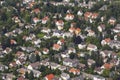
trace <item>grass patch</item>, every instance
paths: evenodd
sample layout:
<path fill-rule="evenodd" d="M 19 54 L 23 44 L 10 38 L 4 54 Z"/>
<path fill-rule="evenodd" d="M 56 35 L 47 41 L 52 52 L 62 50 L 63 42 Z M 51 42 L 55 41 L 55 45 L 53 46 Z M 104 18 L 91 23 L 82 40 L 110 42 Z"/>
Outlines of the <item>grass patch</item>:
<path fill-rule="evenodd" d="M 38 38 L 42 38 L 46 35 L 44 33 L 40 33 L 38 34 L 37 35 Z"/>

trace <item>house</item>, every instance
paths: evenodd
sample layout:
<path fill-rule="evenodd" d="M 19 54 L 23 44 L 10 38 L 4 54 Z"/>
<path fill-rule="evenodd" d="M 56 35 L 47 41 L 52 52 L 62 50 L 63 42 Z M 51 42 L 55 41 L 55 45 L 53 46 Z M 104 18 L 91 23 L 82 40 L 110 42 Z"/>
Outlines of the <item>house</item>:
<path fill-rule="evenodd" d="M 118 58 L 118 54 L 114 52 L 111 54 L 111 58 L 116 59 Z"/>
<path fill-rule="evenodd" d="M 60 37 L 62 37 L 62 32 L 58 30 L 57 30 L 53 31 L 52 37 L 53 36 L 55 36 L 59 38 Z"/>
<path fill-rule="evenodd" d="M 25 51 L 29 53 L 32 52 L 34 52 L 36 49 L 33 47 L 26 47 L 26 50 Z"/>
<path fill-rule="evenodd" d="M 10 42 L 11 46 L 12 45 L 18 44 L 17 43 L 15 40 L 11 39 Z"/>
<path fill-rule="evenodd" d="M 65 80 L 69 80 L 70 79 L 70 75 L 66 73 L 62 73 L 61 76 L 62 79 Z"/>
<path fill-rule="evenodd" d="M 48 54 L 49 53 L 49 49 L 47 48 L 43 48 L 42 54 L 43 53 L 44 54 Z"/>
<path fill-rule="evenodd" d="M 101 68 L 104 69 L 110 70 L 110 69 L 114 66 L 109 63 L 106 63 L 102 65 Z"/>
<path fill-rule="evenodd" d="M 5 2 L 5 0 L 1 0 L 3 1 L 0 1 L 0 5 L 3 5 Z"/>
<path fill-rule="evenodd" d="M 36 39 L 36 38 L 32 40 L 32 44 L 37 45 L 38 45 L 42 42 L 41 41 L 40 39 Z"/>
<path fill-rule="evenodd" d="M 79 75 L 80 74 L 80 70 L 75 68 L 70 68 L 69 72 L 74 74 L 75 75 Z"/>
<path fill-rule="evenodd" d="M 14 61 L 12 62 L 10 62 L 9 67 L 12 68 L 17 66 L 16 62 Z"/>
<path fill-rule="evenodd" d="M 8 67 L 7 66 L 0 63 L 0 71 L 3 71 L 8 69 Z"/>
<path fill-rule="evenodd" d="M 120 49 L 120 41 L 112 40 L 109 44 L 110 47 L 113 48 L 115 47 L 116 49 Z"/>
<path fill-rule="evenodd" d="M 78 48 L 81 49 L 85 49 L 86 48 L 86 44 L 84 43 L 80 43 L 82 44 L 78 44 Z"/>
<path fill-rule="evenodd" d="M 48 66 L 50 63 L 48 61 L 42 60 L 40 63 L 40 65 Z"/>
<path fill-rule="evenodd" d="M 62 30 L 64 25 L 64 24 L 63 20 L 59 20 L 55 22 L 56 26 L 57 26 L 58 30 Z"/>
<path fill-rule="evenodd" d="M 107 5 L 104 5 L 98 10 L 102 11 L 106 11 L 107 9 Z"/>
<path fill-rule="evenodd" d="M 93 59 L 88 59 L 87 62 L 88 65 L 91 66 L 96 63 Z"/>
<path fill-rule="evenodd" d="M 76 67 L 78 65 L 79 61 L 76 59 L 65 58 L 63 61 L 63 65 L 71 67 Z"/>
<path fill-rule="evenodd" d="M 37 55 L 41 56 L 42 55 L 40 51 L 36 50 L 35 50 L 34 54 Z"/>
<path fill-rule="evenodd" d="M 37 62 L 29 64 L 27 68 L 31 70 L 36 69 L 38 69 L 40 65 L 40 62 Z"/>
<path fill-rule="evenodd" d="M 21 34 L 23 31 L 21 29 L 17 28 L 12 31 L 14 34 Z"/>
<path fill-rule="evenodd" d="M 77 13 L 78 16 L 82 16 L 83 14 L 82 10 L 79 10 Z"/>
<path fill-rule="evenodd" d="M 39 22 L 41 20 L 39 18 L 35 17 L 32 19 L 35 24 Z"/>
<path fill-rule="evenodd" d="M 53 50 L 59 51 L 62 47 L 58 44 L 54 44 L 53 46 Z"/>
<path fill-rule="evenodd" d="M 109 24 L 111 25 L 115 25 L 116 21 L 117 20 L 113 17 L 111 17 L 108 21 Z"/>
<path fill-rule="evenodd" d="M 6 38 L 7 37 L 10 37 L 15 36 L 13 37 L 18 36 L 12 32 L 9 32 L 5 33 Z"/>
<path fill-rule="evenodd" d="M 105 51 L 100 51 L 100 55 L 101 54 L 103 58 L 108 57 L 110 57 L 112 55 L 113 51 L 103 50 Z"/>
<path fill-rule="evenodd" d="M 50 62 L 49 65 L 50 68 L 55 70 L 56 69 L 60 66 L 60 65 L 56 63 Z"/>
<path fill-rule="evenodd" d="M 95 72 L 100 75 L 103 73 L 103 69 L 100 68 L 102 67 L 97 67 L 94 69 L 94 73 Z"/>
<path fill-rule="evenodd" d="M 103 77 L 98 75 L 94 75 L 93 78 L 93 80 L 107 80 Z"/>
<path fill-rule="evenodd" d="M 45 39 L 50 39 L 51 38 L 50 34 L 47 34 L 42 37 Z"/>
<path fill-rule="evenodd" d="M 13 50 L 12 49 L 8 47 L 2 52 L 8 54 L 9 53 Z"/>
<path fill-rule="evenodd" d="M 42 73 L 38 70 L 32 70 L 33 74 L 33 76 L 39 78 L 41 74 Z"/>
<path fill-rule="evenodd" d="M 73 20 L 74 19 L 74 15 L 70 13 L 66 14 L 65 20 L 69 21 L 67 20 Z"/>
<path fill-rule="evenodd" d="M 70 2 L 70 0 L 62 0 L 65 2 Z"/>
<path fill-rule="evenodd" d="M 115 33 L 120 33 L 120 24 L 118 24 L 115 26 L 116 27 L 111 30 Z"/>
<path fill-rule="evenodd" d="M 74 33 L 75 29 L 75 26 L 74 28 L 73 26 L 69 28 L 69 32 Z"/>
<path fill-rule="evenodd" d="M 16 62 L 17 65 L 21 65 L 25 64 L 25 61 L 27 60 L 23 59 L 17 59 Z"/>
<path fill-rule="evenodd" d="M 88 44 L 87 49 L 87 50 L 92 51 L 97 51 L 97 46 L 93 44 Z"/>
<path fill-rule="evenodd" d="M 86 65 L 82 63 L 79 63 L 77 66 L 77 68 L 84 71 L 84 70 L 86 67 Z"/>
<path fill-rule="evenodd" d="M 41 31 L 41 32 L 46 33 L 50 33 L 51 31 L 52 30 L 46 27 L 43 27 Z"/>
<path fill-rule="evenodd" d="M 66 66 L 61 66 L 61 65 L 57 68 L 61 71 L 63 71 L 67 69 Z"/>
<path fill-rule="evenodd" d="M 110 59 L 110 64 L 114 66 L 118 66 L 120 62 L 120 60 L 118 59 L 112 59 L 111 61 Z"/>
<path fill-rule="evenodd" d="M 76 28 L 75 30 L 75 34 L 78 35 L 81 31 L 81 29 L 80 28 Z"/>
<path fill-rule="evenodd" d="M 28 24 L 26 25 L 25 26 L 26 29 L 30 29 L 34 27 L 33 25 Z"/>
<path fill-rule="evenodd" d="M 100 18 L 101 22 L 103 22 L 106 18 L 107 17 L 103 16 Z"/>
<path fill-rule="evenodd" d="M 5 52 L 4 54 L 1 50 L 0 53 L 0 58 L 3 58 L 5 56 Z"/>
<path fill-rule="evenodd" d="M 84 15 L 85 20 L 87 20 L 92 16 L 92 12 L 85 12 Z"/>
<path fill-rule="evenodd" d="M 45 80 L 51 80 L 55 77 L 54 74 L 49 74 L 45 76 Z"/>
<path fill-rule="evenodd" d="M 11 19 L 16 23 L 20 23 L 21 21 L 18 16 L 15 16 Z"/>
<path fill-rule="evenodd" d="M 100 24 L 97 28 L 99 32 L 103 32 L 105 29 L 105 24 Z"/>
<path fill-rule="evenodd" d="M 73 36 L 73 34 L 69 32 L 63 32 L 65 33 L 61 36 L 64 38 L 67 37 L 68 38 L 72 38 Z"/>
<path fill-rule="evenodd" d="M 105 38 L 105 39 L 101 41 L 101 45 L 104 46 L 105 45 L 109 45 L 111 41 L 111 39 L 109 38 Z"/>
<path fill-rule="evenodd" d="M 62 52 L 61 55 L 62 58 L 69 58 L 69 54 L 66 52 Z"/>
<path fill-rule="evenodd" d="M 72 22 L 70 25 L 70 27 L 76 27 L 76 22 Z"/>
<path fill-rule="evenodd" d="M 2 80 L 13 80 L 15 77 L 16 76 L 11 73 L 7 73 L 2 75 Z"/>
<path fill-rule="evenodd" d="M 114 36 L 114 40 L 119 40 L 120 38 L 120 33 L 119 33 Z"/>
<path fill-rule="evenodd" d="M 87 36 L 91 36 L 95 37 L 96 36 L 94 31 L 92 30 L 88 30 L 88 32 Z"/>
<path fill-rule="evenodd" d="M 49 17 L 47 16 L 42 19 L 42 24 L 46 24 L 49 19 Z"/>
<path fill-rule="evenodd" d="M 91 9 L 92 8 L 95 3 L 96 5 L 96 1 L 89 1 L 87 4 L 88 9 Z"/>
<path fill-rule="evenodd" d="M 92 13 L 92 14 L 91 18 L 94 19 L 98 18 L 99 14 L 97 13 Z"/>
<path fill-rule="evenodd" d="M 85 20 L 87 20 L 91 18 L 91 19 L 95 19 L 98 18 L 99 14 L 98 13 L 86 12 L 85 11 L 84 16 Z"/>
<path fill-rule="evenodd" d="M 72 47 L 68 47 L 68 54 L 75 53 L 76 53 L 76 49 Z"/>
<path fill-rule="evenodd" d="M 65 41 L 64 39 L 60 39 L 57 43 L 57 44 L 62 45 L 64 45 Z"/>
<path fill-rule="evenodd" d="M 21 75 L 25 75 L 26 71 L 27 72 L 29 71 L 25 68 L 21 68 L 17 69 L 17 72 L 21 74 Z"/>

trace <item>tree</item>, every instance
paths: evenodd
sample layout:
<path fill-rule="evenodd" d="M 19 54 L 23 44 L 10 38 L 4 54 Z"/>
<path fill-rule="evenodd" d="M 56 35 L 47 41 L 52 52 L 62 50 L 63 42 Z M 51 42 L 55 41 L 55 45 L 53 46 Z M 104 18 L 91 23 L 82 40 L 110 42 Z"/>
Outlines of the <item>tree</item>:
<path fill-rule="evenodd" d="M 110 70 L 105 69 L 103 72 L 102 76 L 107 77 L 109 77 L 110 71 Z"/>
<path fill-rule="evenodd" d="M 32 71 L 31 71 L 28 76 L 29 80 L 33 80 L 34 79 L 34 75 Z"/>
<path fill-rule="evenodd" d="M 14 58 L 14 57 L 12 53 L 8 53 L 10 54 L 6 54 L 4 58 L 4 63 L 7 64 L 13 60 Z"/>
<path fill-rule="evenodd" d="M 76 55 L 74 54 L 76 53 L 71 53 L 70 55 L 70 59 L 74 59 Z"/>
<path fill-rule="evenodd" d="M 60 75 L 61 73 L 62 72 L 58 69 L 55 69 L 53 73 L 57 75 Z"/>
<path fill-rule="evenodd" d="M 36 55 L 32 53 L 31 53 L 29 57 L 29 59 L 32 63 L 36 61 Z"/>
<path fill-rule="evenodd" d="M 96 66 L 99 67 L 103 65 L 103 59 L 101 55 L 100 56 L 99 52 L 92 52 L 91 58 L 95 60 L 96 62 Z"/>
<path fill-rule="evenodd" d="M 25 78 L 28 78 L 28 72 L 25 72 Z"/>
<path fill-rule="evenodd" d="M 36 57 L 36 61 L 40 61 L 40 57 L 37 53 Z"/>
<path fill-rule="evenodd" d="M 85 41 L 86 41 L 87 45 L 88 44 L 90 43 L 96 45 L 99 49 L 101 46 L 101 44 L 99 38 L 94 37 L 90 36 L 88 36 Z"/>

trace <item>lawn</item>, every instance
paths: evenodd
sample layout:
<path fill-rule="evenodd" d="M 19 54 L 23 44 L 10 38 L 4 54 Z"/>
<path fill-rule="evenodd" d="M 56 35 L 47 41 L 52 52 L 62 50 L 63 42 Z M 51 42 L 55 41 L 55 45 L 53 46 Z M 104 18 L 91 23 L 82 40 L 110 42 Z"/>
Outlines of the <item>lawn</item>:
<path fill-rule="evenodd" d="M 45 34 L 44 33 L 40 33 L 36 35 L 38 36 L 36 37 L 43 38 Z"/>

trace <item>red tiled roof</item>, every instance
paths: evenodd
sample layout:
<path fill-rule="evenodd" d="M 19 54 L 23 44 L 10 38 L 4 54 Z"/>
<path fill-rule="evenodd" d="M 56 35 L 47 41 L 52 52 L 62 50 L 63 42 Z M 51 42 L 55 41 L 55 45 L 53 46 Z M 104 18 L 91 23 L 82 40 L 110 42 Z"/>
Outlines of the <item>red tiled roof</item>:
<path fill-rule="evenodd" d="M 72 68 L 68 71 L 74 73 L 74 72 L 77 73 L 81 71 L 78 69 Z"/>
<path fill-rule="evenodd" d="M 106 43 L 107 42 L 110 42 L 112 40 L 109 38 L 105 38 Z"/>
<path fill-rule="evenodd" d="M 59 49 L 60 47 L 60 45 L 59 44 L 55 44 L 52 46 L 56 49 Z"/>
<path fill-rule="evenodd" d="M 46 75 L 46 77 L 48 80 L 52 80 L 54 77 L 54 75 L 52 74 L 48 74 L 50 75 Z"/>
<path fill-rule="evenodd" d="M 105 69 L 109 69 L 108 70 L 112 68 L 112 67 L 109 63 L 105 63 L 104 65 Z"/>

